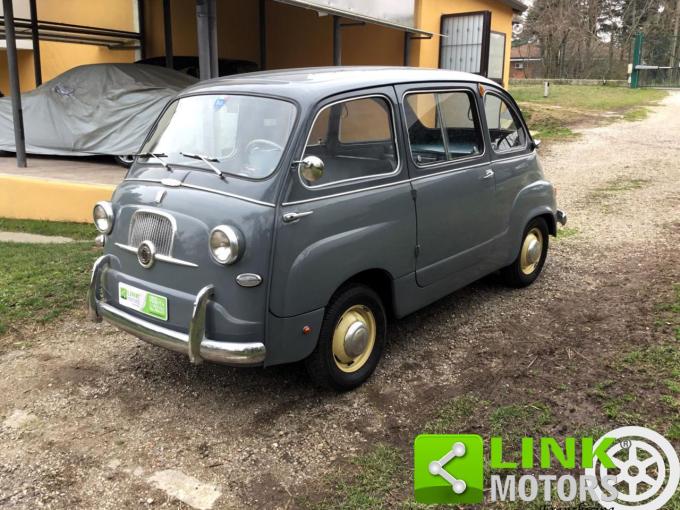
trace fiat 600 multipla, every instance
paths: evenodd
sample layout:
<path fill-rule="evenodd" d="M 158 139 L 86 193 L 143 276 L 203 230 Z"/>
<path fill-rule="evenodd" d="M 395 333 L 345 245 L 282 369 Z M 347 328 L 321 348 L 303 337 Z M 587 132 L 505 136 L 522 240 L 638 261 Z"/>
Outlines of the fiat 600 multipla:
<path fill-rule="evenodd" d="M 375 370 L 386 342 L 388 317 L 401 318 L 492 272 L 499 271 L 506 283 L 516 287 L 528 286 L 538 277 L 545 263 L 549 237 L 567 217 L 556 206 L 555 189 L 543 176 L 534 141 L 513 98 L 494 82 L 475 75 L 440 70 L 335 67 L 256 73 L 204 82 L 187 89 L 171 102 L 156 122 L 124 181 L 116 188 L 111 201 L 97 203 L 93 218 L 105 250 L 94 266 L 88 301 L 92 318 L 103 319 L 152 344 L 183 353 L 195 364 L 204 360 L 231 365 L 269 366 L 303 360 L 313 382 L 342 391 L 362 384 Z"/>

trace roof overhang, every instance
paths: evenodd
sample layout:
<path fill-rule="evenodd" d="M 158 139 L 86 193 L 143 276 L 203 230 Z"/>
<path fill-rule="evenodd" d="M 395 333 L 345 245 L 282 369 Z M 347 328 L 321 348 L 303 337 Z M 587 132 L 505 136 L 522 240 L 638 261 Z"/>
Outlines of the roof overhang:
<path fill-rule="evenodd" d="M 356 21 L 369 23 L 395 29 L 400 30 L 413 34 L 426 37 L 433 37 L 433 33 L 415 28 L 412 23 L 414 12 L 410 14 L 410 21 L 406 18 L 392 18 L 386 15 L 379 15 L 380 6 L 394 6 L 395 4 L 388 0 L 384 0 L 375 2 L 359 2 L 351 0 L 275 0 L 279 2 L 316 11 L 322 13 L 340 16 L 344 18 Z M 354 8 L 355 5 L 361 5 L 362 13 L 358 8 Z M 378 9 L 370 9 L 373 7 L 378 7 Z M 410 2 L 404 2 L 405 5 Z"/>
<path fill-rule="evenodd" d="M 33 45 L 31 40 L 17 40 L 16 43 L 17 50 L 21 51 L 22 50 L 31 50 L 33 49 Z M 7 40 L 4 39 L 0 40 L 0 50 L 6 50 L 7 44 L 6 46 L 6 41 Z"/>
<path fill-rule="evenodd" d="M 520 12 L 520 13 L 525 11 L 530 7 L 523 2 L 524 1 L 518 0 L 501 0 L 502 2 L 503 3 L 511 7 L 515 11 Z"/>

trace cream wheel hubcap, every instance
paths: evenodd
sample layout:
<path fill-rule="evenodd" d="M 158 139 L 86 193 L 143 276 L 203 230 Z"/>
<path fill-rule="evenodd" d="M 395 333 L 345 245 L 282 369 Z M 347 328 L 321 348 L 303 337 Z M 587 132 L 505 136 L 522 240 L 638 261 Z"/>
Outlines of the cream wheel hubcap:
<path fill-rule="evenodd" d="M 373 350 L 376 337 L 376 322 L 373 312 L 367 307 L 363 305 L 354 305 L 346 310 L 342 315 L 336 325 L 333 335 L 332 351 L 336 365 L 341 371 L 350 373 L 358 370 L 366 364 Z"/>
<path fill-rule="evenodd" d="M 543 235 L 539 228 L 532 228 L 527 234 L 523 242 L 520 258 L 520 268 L 523 274 L 528 275 L 532 274 L 536 269 L 540 261 L 543 249 Z"/>

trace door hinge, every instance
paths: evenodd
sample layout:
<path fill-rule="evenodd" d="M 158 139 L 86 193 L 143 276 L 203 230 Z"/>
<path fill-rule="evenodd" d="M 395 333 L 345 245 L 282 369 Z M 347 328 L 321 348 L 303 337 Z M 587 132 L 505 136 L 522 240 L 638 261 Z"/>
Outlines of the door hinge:
<path fill-rule="evenodd" d="M 416 259 L 419 256 L 420 252 L 420 246 L 421 245 L 417 244 L 414 251 Z"/>
<path fill-rule="evenodd" d="M 411 194 L 414 201 L 416 201 L 417 197 L 417 190 L 413 188 L 411 188 Z"/>

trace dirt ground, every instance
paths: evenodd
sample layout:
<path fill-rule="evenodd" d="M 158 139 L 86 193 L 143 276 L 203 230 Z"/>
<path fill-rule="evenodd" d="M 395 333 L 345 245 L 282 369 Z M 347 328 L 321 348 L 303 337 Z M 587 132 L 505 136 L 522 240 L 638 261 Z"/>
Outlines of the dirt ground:
<path fill-rule="evenodd" d="M 345 469 L 347 461 L 384 439 L 408 449 L 421 424 L 446 400 L 462 393 L 486 391 L 502 400 L 519 391 L 550 391 L 563 428 L 576 429 L 592 411 L 592 401 L 584 395 L 606 368 L 598 358 L 619 351 L 622 342 L 641 345 L 650 340 L 654 304 L 665 297 L 680 279 L 680 93 L 673 93 L 645 119 L 584 130 L 581 139 L 549 146 L 542 156 L 546 175 L 558 187 L 558 202 L 569 214 L 568 234 L 553 242 L 544 274 L 532 287 L 520 291 L 505 289 L 491 276 L 391 326 L 389 348 L 376 374 L 364 387 L 343 395 L 321 393 L 311 388 L 301 365 L 266 369 L 235 369 L 213 365 L 191 366 L 186 358 L 143 343 L 104 324 L 88 323 L 83 311 L 24 338 L 8 338 L 3 343 L 28 342 L 26 349 L 1 349 L 0 364 L 0 506 L 15 508 L 254 508 L 296 508 L 300 497 L 323 493 L 333 473 Z M 557 392 L 558 380 L 573 383 L 573 393 Z"/>

